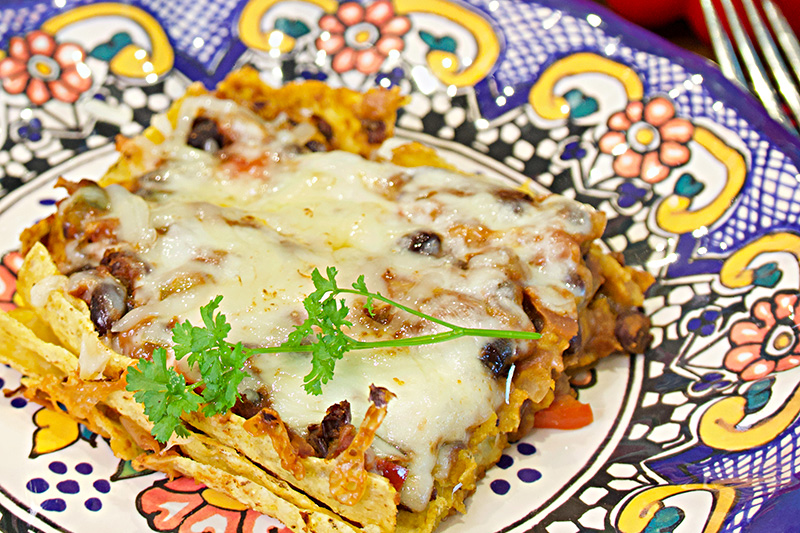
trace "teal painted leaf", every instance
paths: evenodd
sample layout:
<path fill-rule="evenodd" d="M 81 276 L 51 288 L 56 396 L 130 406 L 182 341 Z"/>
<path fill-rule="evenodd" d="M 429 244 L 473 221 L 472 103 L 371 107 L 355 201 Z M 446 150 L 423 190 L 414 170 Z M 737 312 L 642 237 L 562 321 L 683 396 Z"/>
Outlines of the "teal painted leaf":
<path fill-rule="evenodd" d="M 745 394 L 746 403 L 745 408 L 745 414 L 751 414 L 758 411 L 767 404 L 771 396 L 771 389 L 773 380 L 767 379 L 755 383 L 749 388 Z"/>
<path fill-rule="evenodd" d="M 441 37 L 437 37 L 426 31 L 420 30 L 419 34 L 422 40 L 428 45 L 431 50 L 438 50 L 453 53 L 456 51 L 457 44 L 454 38 L 446 35 Z"/>
<path fill-rule="evenodd" d="M 96 443 L 98 435 L 86 427 L 82 423 L 79 427 L 80 437 L 84 440 L 88 442 L 92 447 L 96 447 Z"/>
<path fill-rule="evenodd" d="M 296 39 L 310 33 L 310 29 L 303 21 L 281 17 L 275 21 L 275 29 L 280 31 L 289 36 Z"/>
<path fill-rule="evenodd" d="M 147 469 L 140 471 L 133 468 L 130 460 L 120 460 L 115 473 L 110 478 L 111 481 L 115 481 L 125 479 L 129 479 L 148 475 L 154 473 L 154 471 Z"/>
<path fill-rule="evenodd" d="M 110 40 L 97 46 L 90 52 L 89 56 L 105 61 L 109 61 L 121 50 L 126 46 L 132 44 L 132 37 L 126 32 L 118 32 L 112 36 Z"/>
<path fill-rule="evenodd" d="M 679 524 L 683 521 L 685 514 L 680 508 L 674 507 L 666 507 L 657 511 L 642 533 L 670 533 L 674 531 Z"/>
<path fill-rule="evenodd" d="M 599 109 L 598 101 L 594 98 L 585 96 L 579 89 L 573 89 L 564 94 L 564 96 L 570 108 L 570 116 L 573 118 L 582 118 L 590 115 Z"/>
<path fill-rule="evenodd" d="M 753 285 L 763 287 L 772 288 L 776 286 L 782 277 L 782 273 L 776 262 L 769 262 L 760 266 L 753 271 Z"/>
<path fill-rule="evenodd" d="M 704 183 L 697 181 L 691 174 L 685 173 L 678 178 L 675 187 L 675 193 L 680 196 L 687 198 L 692 198 L 701 193 L 704 189 Z"/>

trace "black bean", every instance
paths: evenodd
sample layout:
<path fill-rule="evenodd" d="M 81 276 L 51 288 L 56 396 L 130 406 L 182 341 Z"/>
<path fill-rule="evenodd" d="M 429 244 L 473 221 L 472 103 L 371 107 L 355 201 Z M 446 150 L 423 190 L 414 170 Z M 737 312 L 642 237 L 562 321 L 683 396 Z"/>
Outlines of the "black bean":
<path fill-rule="evenodd" d="M 351 423 L 351 411 L 349 402 L 346 399 L 341 402 L 332 405 L 327 409 L 326 414 L 320 424 L 313 424 L 308 426 L 308 433 L 306 440 L 315 450 L 318 457 L 324 457 L 328 454 L 328 449 L 338 438 L 343 427 Z"/>
<path fill-rule="evenodd" d="M 520 423 L 516 431 L 508 435 L 509 442 L 516 442 L 528 435 L 529 432 L 533 429 L 535 421 L 535 412 L 534 405 L 530 398 L 526 398 L 521 405 L 519 412 Z"/>
<path fill-rule="evenodd" d="M 381 143 L 387 138 L 387 128 L 384 122 L 376 120 L 362 120 L 362 128 L 366 131 L 369 144 L 376 144 Z"/>
<path fill-rule="evenodd" d="M 406 235 L 403 239 L 408 250 L 419 254 L 439 257 L 441 254 L 441 239 L 436 233 L 423 231 L 419 231 L 414 233 Z"/>
<path fill-rule="evenodd" d="M 584 278 L 577 272 L 573 272 L 569 277 L 566 283 L 566 288 L 570 290 L 574 293 L 581 296 L 585 294 L 586 290 L 586 282 Z"/>
<path fill-rule="evenodd" d="M 483 346 L 480 353 L 479 358 L 486 368 L 492 373 L 493 377 L 498 378 L 507 376 L 515 354 L 516 354 L 516 345 L 511 339 L 496 339 Z"/>
<path fill-rule="evenodd" d="M 571 338 L 567 347 L 563 354 L 565 356 L 577 354 L 582 346 L 582 334 L 579 328 L 578 333 Z"/>
<path fill-rule="evenodd" d="M 521 214 L 523 211 L 525 206 L 533 204 L 533 199 L 527 194 L 522 191 L 511 189 L 498 189 L 494 194 L 500 201 L 510 206 L 515 214 Z"/>
<path fill-rule="evenodd" d="M 583 206 L 575 205 L 570 205 L 562 208 L 558 213 L 560 217 L 570 224 L 577 226 L 584 226 L 590 222 L 589 215 L 585 208 Z"/>
<path fill-rule="evenodd" d="M 96 286 L 92 292 L 91 298 L 89 304 L 91 319 L 100 335 L 103 335 L 109 331 L 115 322 L 121 318 L 127 310 L 127 304 L 126 302 L 127 294 L 124 287 L 117 282 L 103 281 Z"/>
<path fill-rule="evenodd" d="M 122 283 L 127 290 L 130 292 L 134 284 L 142 275 L 150 271 L 150 267 L 146 264 L 134 252 L 127 250 L 116 250 L 110 249 L 105 252 L 100 264 L 107 267 L 111 275 Z"/>
<path fill-rule="evenodd" d="M 258 414 L 263 408 L 270 407 L 270 402 L 267 392 L 262 389 L 257 391 L 248 391 L 248 393 L 240 395 L 237 399 L 231 411 L 243 418 L 248 419 Z"/>
<path fill-rule="evenodd" d="M 544 316 L 536 307 L 527 293 L 523 292 L 523 300 L 522 302 L 523 310 L 531 321 L 536 332 L 541 332 L 545 325 Z"/>
<path fill-rule="evenodd" d="M 378 408 L 382 408 L 386 406 L 391 399 L 395 397 L 395 395 L 387 389 L 383 387 L 376 386 L 371 384 L 370 389 L 369 400 Z"/>
<path fill-rule="evenodd" d="M 330 124 L 319 116 L 315 115 L 313 118 L 316 127 L 326 140 L 329 141 L 333 138 L 333 130 Z"/>
<path fill-rule="evenodd" d="M 306 143 L 305 147 L 312 152 L 323 152 L 327 150 L 324 144 L 318 141 L 311 140 Z"/>
<path fill-rule="evenodd" d="M 629 353 L 642 353 L 647 349 L 653 338 L 650 332 L 650 318 L 636 310 L 629 310 L 620 314 L 616 319 L 614 332 L 623 349 Z"/>
<path fill-rule="evenodd" d="M 187 144 L 192 147 L 213 153 L 230 143 L 220 131 L 217 124 L 214 120 L 206 117 L 198 117 L 193 121 L 191 130 L 187 139 Z"/>
<path fill-rule="evenodd" d="M 351 423 L 351 411 L 349 402 L 346 400 L 333 405 L 327 409 L 326 414 L 321 423 L 321 427 L 325 435 L 329 437 L 333 436 L 339 429 L 343 425 Z"/>

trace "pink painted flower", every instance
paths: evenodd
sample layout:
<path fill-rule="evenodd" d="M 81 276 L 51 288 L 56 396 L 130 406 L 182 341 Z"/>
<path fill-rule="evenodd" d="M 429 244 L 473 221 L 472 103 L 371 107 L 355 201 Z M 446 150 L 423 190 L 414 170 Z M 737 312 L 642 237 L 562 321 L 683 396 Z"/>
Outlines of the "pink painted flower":
<path fill-rule="evenodd" d="M 332 56 L 332 68 L 339 74 L 355 69 L 364 74 L 375 74 L 393 49 L 401 52 L 404 48 L 403 36 L 412 28 L 408 18 L 404 16 L 396 16 L 391 0 L 376 0 L 366 8 L 354 1 L 341 3 L 335 15 L 327 14 L 320 18 L 319 25 L 323 32 L 316 42 L 318 49 Z"/>
<path fill-rule="evenodd" d="M 624 111 L 613 114 L 608 121 L 609 131 L 600 138 L 599 147 L 602 152 L 615 156 L 613 168 L 617 175 L 627 178 L 639 177 L 648 183 L 656 183 L 665 179 L 673 168 L 684 164 L 689 160 L 690 152 L 686 145 L 693 136 L 694 127 L 688 120 L 675 117 L 675 108 L 671 101 L 664 97 L 654 97 L 645 104 L 639 101 L 629 103 Z"/>
<path fill-rule="evenodd" d="M 280 525 L 278 521 L 251 510 L 234 500 L 189 478 L 182 477 L 169 481 L 165 480 L 157 482 L 139 494 L 137 501 L 137 509 L 146 517 L 151 528 L 156 531 L 175 533 L 207 532 L 224 533 L 252 533 L 256 531 L 274 531 L 278 533 L 292 533 L 289 529 Z"/>
<path fill-rule="evenodd" d="M 17 279 L 16 276 L 22 264 L 23 259 L 19 252 L 15 251 L 6 254 L 2 259 L 0 266 L 0 310 L 8 311 L 17 307 L 15 300 Z"/>
<path fill-rule="evenodd" d="M 87 53 L 75 43 L 57 44 L 53 36 L 40 30 L 33 30 L 24 37 L 16 36 L 10 39 L 8 54 L 0 63 L 0 76 L 4 90 L 11 94 L 20 94 L 25 92 L 32 104 L 42 105 L 52 98 L 69 103 L 75 102 L 81 94 L 89 89 L 93 83 L 90 69 L 84 62 Z"/>
<path fill-rule="evenodd" d="M 764 298 L 757 301 L 751 310 L 751 319 L 740 321 L 734 324 L 729 333 L 731 348 L 724 360 L 724 367 L 739 374 L 741 379 L 748 381 L 761 379 L 773 372 L 785 371 L 800 365 L 800 345 L 798 331 L 800 327 L 800 299 L 797 291 L 780 291 L 771 298 Z"/>

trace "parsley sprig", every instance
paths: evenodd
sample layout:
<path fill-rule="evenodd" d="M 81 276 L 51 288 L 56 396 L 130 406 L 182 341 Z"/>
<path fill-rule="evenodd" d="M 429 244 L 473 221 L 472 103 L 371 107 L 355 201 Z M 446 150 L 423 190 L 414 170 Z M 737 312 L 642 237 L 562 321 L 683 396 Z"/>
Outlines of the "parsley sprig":
<path fill-rule="evenodd" d="M 363 274 L 350 288 L 338 286 L 336 281 L 337 269 L 328 267 L 324 276 L 317 268 L 311 273 L 315 290 L 302 301 L 308 318 L 294 329 L 282 345 L 265 348 L 246 348 L 240 343 L 232 344 L 225 340 L 231 327 L 222 313 L 215 313 L 223 297 L 218 296 L 200 310 L 204 327 L 193 327 L 188 321 L 177 324 L 173 330 L 173 350 L 177 361 L 189 355 L 187 362 L 199 370 L 202 379 L 187 385 L 184 376 L 167 364 L 166 349 L 154 349 L 152 360 L 142 360 L 128 371 L 127 390 L 134 392 L 134 399 L 144 405 L 145 413 L 154 424 L 152 434 L 161 442 L 166 442 L 173 432 L 179 436 L 188 436 L 188 431 L 181 421 L 181 414 L 201 411 L 206 416 L 228 412 L 236 402 L 239 384 L 246 375 L 242 368 L 245 361 L 254 354 L 297 352 L 311 352 L 311 371 L 304 378 L 304 389 L 309 394 L 322 394 L 322 385 L 332 379 L 336 362 L 351 350 L 414 346 L 443 342 L 465 336 L 536 340 L 541 336 L 534 332 L 461 327 L 408 307 L 367 289 Z M 376 300 L 398 308 L 412 315 L 445 327 L 446 331 L 420 336 L 379 341 L 358 341 L 343 331 L 353 325 L 347 318 L 349 310 L 344 299 L 336 299 L 344 293 L 364 297 L 367 311 L 373 313 Z"/>
<path fill-rule="evenodd" d="M 177 361 L 188 355 L 187 363 L 197 366 L 202 379 L 188 385 L 185 377 L 171 366 L 167 366 L 167 352 L 162 346 L 154 350 L 150 361 L 140 359 L 136 367 L 130 367 L 127 374 L 126 390 L 134 392 L 134 399 L 143 405 L 145 413 L 154 424 L 152 434 L 159 442 L 166 442 L 173 433 L 181 437 L 190 435 L 180 418 L 182 414 L 200 411 L 206 416 L 224 413 L 232 408 L 238 396 L 238 386 L 247 373 L 241 368 L 250 355 L 240 342 L 234 345 L 225 340 L 231 327 L 222 313 L 215 313 L 223 297 L 218 296 L 200 309 L 204 327 L 192 326 L 188 320 L 175 326 L 173 330 L 174 354 Z"/>
<path fill-rule="evenodd" d="M 443 342 L 465 336 L 519 339 L 538 339 L 541 335 L 535 332 L 461 327 L 401 304 L 382 295 L 368 290 L 362 274 L 350 288 L 338 286 L 336 281 L 337 269 L 328 266 L 325 277 L 317 268 L 312 273 L 312 280 L 316 290 L 307 296 L 302 303 L 309 317 L 292 332 L 286 342 L 277 347 L 253 350 L 258 353 L 312 352 L 312 370 L 304 379 L 304 387 L 307 393 L 321 395 L 321 387 L 333 377 L 335 361 L 342 358 L 347 351 L 353 350 L 425 345 Z M 412 315 L 445 327 L 447 331 L 425 335 L 380 341 L 359 341 L 347 335 L 342 329 L 352 325 L 346 318 L 348 309 L 343 299 L 337 301 L 336 297 L 343 294 L 352 294 L 366 298 L 365 307 L 370 314 L 374 313 L 374 300 L 391 305 Z M 316 338 L 313 342 L 308 342 L 309 338 Z"/>

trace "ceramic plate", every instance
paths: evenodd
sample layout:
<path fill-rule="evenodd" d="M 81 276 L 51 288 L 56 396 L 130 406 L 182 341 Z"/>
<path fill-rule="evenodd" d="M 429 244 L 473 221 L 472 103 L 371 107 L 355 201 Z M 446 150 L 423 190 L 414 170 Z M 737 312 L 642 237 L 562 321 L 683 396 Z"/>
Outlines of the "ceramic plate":
<path fill-rule="evenodd" d="M 441 532 L 529 531 L 720 532 L 793 530 L 800 495 L 800 344 L 799 340 L 800 150 L 796 140 L 765 116 L 755 100 L 724 80 L 711 66 L 589 4 L 579 2 L 487 0 L 367 0 L 362 4 L 332 0 L 132 0 L 122 4 L 84 0 L 7 2 L 0 9 L 0 121 L 1 247 L 0 306 L 13 307 L 19 231 L 50 212 L 59 194 L 51 187 L 56 176 L 99 177 L 114 159 L 113 137 L 136 134 L 194 79 L 212 85 L 237 65 L 254 64 L 271 84 L 302 77 L 355 88 L 400 86 L 412 99 L 399 118 L 399 137 L 429 142 L 462 166 L 574 197 L 607 213 L 606 246 L 657 276 L 645 307 L 653 323 L 653 346 L 643 358 L 612 357 L 575 381 L 581 400 L 592 404 L 596 422 L 571 433 L 543 429 L 509 449 L 468 502 L 468 514 L 448 519 Z M 274 531 L 278 524 L 188 480 L 139 473 L 113 457 L 105 441 L 70 420 L 13 396 L 0 398 L 0 530 L 98 532 L 115 523 L 127 531 L 244 533 Z M 11 391 L 20 383 L 17 373 L 3 367 L 0 382 Z"/>

